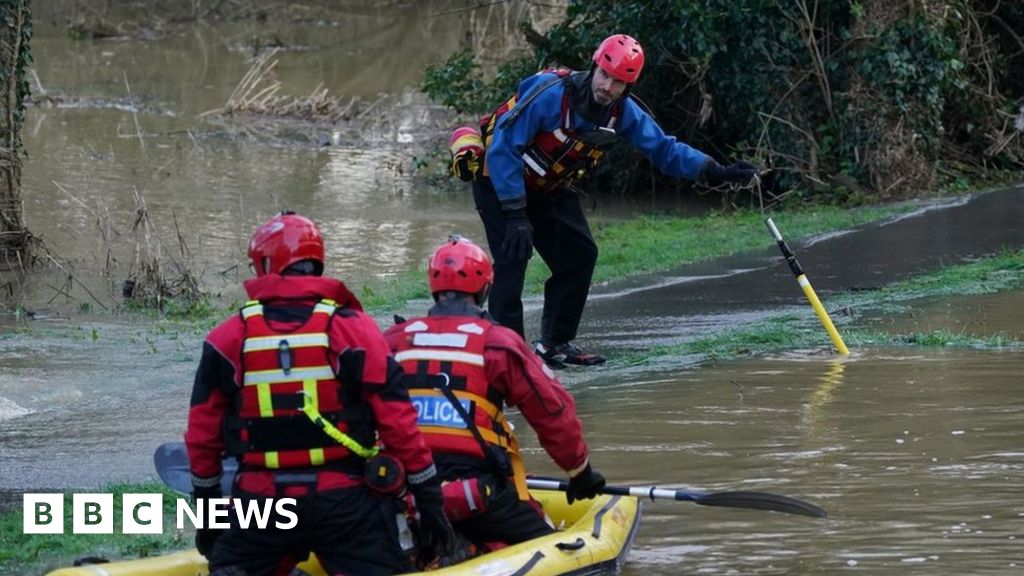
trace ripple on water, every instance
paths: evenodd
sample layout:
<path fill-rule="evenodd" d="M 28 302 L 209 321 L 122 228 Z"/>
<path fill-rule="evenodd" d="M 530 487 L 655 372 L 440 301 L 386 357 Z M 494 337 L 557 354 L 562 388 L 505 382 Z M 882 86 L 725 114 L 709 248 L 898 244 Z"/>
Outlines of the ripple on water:
<path fill-rule="evenodd" d="M 33 410 L 21 406 L 15 402 L 4 397 L 0 397 L 0 421 L 8 420 L 24 416 L 33 413 Z"/>

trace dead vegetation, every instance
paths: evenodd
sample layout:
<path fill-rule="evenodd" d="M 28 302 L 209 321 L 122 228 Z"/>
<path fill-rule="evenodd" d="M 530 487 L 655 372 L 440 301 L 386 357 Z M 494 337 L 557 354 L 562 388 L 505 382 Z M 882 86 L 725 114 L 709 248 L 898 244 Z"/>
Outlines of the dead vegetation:
<path fill-rule="evenodd" d="M 334 123 L 355 118 L 364 108 L 357 97 L 341 98 L 330 95 L 321 82 L 308 96 L 293 96 L 284 94 L 282 82 L 277 79 L 276 72 L 278 48 L 255 57 L 250 68 L 237 85 L 223 107 L 203 113 L 201 116 L 217 115 L 230 116 L 254 116 L 298 119 L 318 123 Z"/>

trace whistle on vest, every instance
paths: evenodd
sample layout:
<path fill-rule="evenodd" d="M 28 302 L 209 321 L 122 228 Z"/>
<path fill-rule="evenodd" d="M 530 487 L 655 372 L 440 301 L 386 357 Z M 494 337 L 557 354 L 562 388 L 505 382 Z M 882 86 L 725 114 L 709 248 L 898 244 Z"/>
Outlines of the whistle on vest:
<path fill-rule="evenodd" d="M 406 477 L 404 467 L 398 459 L 386 454 L 379 454 L 366 460 L 364 467 L 364 481 L 370 490 L 381 495 L 388 495 L 400 497 L 406 492 Z"/>

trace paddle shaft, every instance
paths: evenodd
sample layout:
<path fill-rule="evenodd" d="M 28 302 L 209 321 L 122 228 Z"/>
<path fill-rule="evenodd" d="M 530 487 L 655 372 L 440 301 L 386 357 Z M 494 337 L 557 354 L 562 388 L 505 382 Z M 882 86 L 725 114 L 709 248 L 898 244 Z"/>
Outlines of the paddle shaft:
<path fill-rule="evenodd" d="M 607 486 L 600 491 L 605 494 L 680 501 L 691 501 L 699 505 L 743 508 L 765 510 L 815 517 L 826 517 L 826 511 L 810 503 L 784 496 L 761 492 L 699 492 L 660 488 L 653 486 Z M 162 444 L 154 453 L 154 463 L 158 474 L 165 484 L 183 494 L 192 492 L 191 475 L 187 454 L 182 442 Z M 568 482 L 556 479 L 531 477 L 527 479 L 527 487 L 534 489 L 568 491 Z M 230 494 L 234 476 L 237 472 L 237 462 L 233 459 L 225 459 L 223 463 L 222 489 L 224 494 Z M 287 472 L 281 472 L 281 476 L 287 476 Z"/>
<path fill-rule="evenodd" d="M 701 505 L 765 510 L 791 514 L 822 518 L 827 516 L 827 511 L 813 504 L 785 496 L 763 492 L 743 491 L 701 492 L 661 488 L 654 486 L 621 486 L 607 485 L 599 491 L 603 494 L 632 496 L 640 498 L 663 499 L 678 501 L 689 501 Z M 568 491 L 569 485 L 566 481 L 549 478 L 534 478 L 527 478 L 527 486 L 532 489 Z"/>
<path fill-rule="evenodd" d="M 842 355 L 849 355 L 849 351 L 806 276 L 800 264 L 770 217 L 765 219 L 765 223 L 778 245 L 797 281 L 837 350 Z"/>
<path fill-rule="evenodd" d="M 699 493 L 680 490 L 661 488 L 654 486 L 606 486 L 601 490 L 602 494 L 631 496 L 640 498 L 661 499 L 669 499 L 679 501 L 698 501 L 707 495 L 706 493 Z M 537 489 L 564 491 L 568 491 L 568 482 L 536 478 L 527 478 L 527 487 Z"/>

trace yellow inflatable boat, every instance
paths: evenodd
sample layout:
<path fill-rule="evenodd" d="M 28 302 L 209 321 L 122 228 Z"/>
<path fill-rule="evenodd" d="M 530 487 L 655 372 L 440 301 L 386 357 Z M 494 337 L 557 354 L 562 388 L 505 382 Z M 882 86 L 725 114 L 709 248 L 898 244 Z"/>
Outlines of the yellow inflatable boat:
<path fill-rule="evenodd" d="M 533 490 L 533 495 L 559 528 L 559 532 L 480 556 L 455 566 L 423 573 L 433 576 L 506 576 L 521 575 L 538 576 L 614 574 L 619 572 L 630 548 L 641 516 L 640 502 L 635 496 L 603 495 L 591 500 L 578 501 L 569 506 L 563 491 Z M 194 549 L 146 559 L 123 561 L 59 569 L 47 576 L 206 576 L 208 572 L 205 559 Z M 320 576 L 324 574 L 314 558 L 299 567 L 312 576 Z"/>

